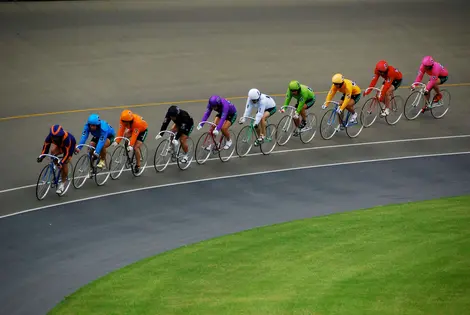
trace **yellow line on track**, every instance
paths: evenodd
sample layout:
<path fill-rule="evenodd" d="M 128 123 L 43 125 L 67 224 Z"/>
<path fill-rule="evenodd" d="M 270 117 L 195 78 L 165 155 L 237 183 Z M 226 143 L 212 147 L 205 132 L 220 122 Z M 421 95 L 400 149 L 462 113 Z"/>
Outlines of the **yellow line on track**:
<path fill-rule="evenodd" d="M 187 100 L 168 102 L 156 102 L 140 104 L 111 106 L 107 107 L 90 108 L 71 110 L 51 112 L 30 114 L 21 115 L 5 117 L 0 118 L 0 121 L 4 121 L 37 117 L 46 116 L 50 116 L 64 114 L 68 114 L 84 112 L 93 112 L 111 110 L 129 108 L 135 108 L 148 107 L 168 105 L 177 105 L 195 103 L 200 103 L 207 102 L 207 99 L 200 99 L 198 100 Z M 444 84 L 440 86 L 447 87 L 457 87 L 470 86 L 470 83 L 457 83 L 453 84 Z M 244 99 L 248 96 L 238 96 L 234 97 L 225 98 L 229 100 Z M 324 94 L 328 93 L 328 91 L 315 91 L 315 94 Z M 283 96 L 286 94 L 270 94 L 273 96 Z M 411 88 L 409 86 L 402 86 L 401 89 Z"/>

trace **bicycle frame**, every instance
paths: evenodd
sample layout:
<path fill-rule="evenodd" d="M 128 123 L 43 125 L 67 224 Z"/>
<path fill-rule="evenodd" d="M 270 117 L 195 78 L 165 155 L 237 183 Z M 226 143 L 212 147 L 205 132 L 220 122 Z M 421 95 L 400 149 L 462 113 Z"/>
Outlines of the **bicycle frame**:
<path fill-rule="evenodd" d="M 209 133 L 209 134 L 212 139 L 214 144 L 215 144 L 214 148 L 211 149 L 216 151 L 216 152 L 220 151 L 223 140 L 225 137 L 223 133 L 221 131 L 220 139 L 218 143 L 216 137 L 213 133 L 213 131 Z M 205 123 L 203 124 L 208 124 L 214 127 L 214 129 L 218 126 L 214 123 L 210 121 L 201 121 L 199 124 Z M 206 137 L 205 142 L 207 139 Z"/>
<path fill-rule="evenodd" d="M 345 128 L 349 127 L 353 125 L 358 124 L 358 122 L 351 123 L 349 120 L 351 114 L 346 108 L 347 114 L 345 118 L 344 115 L 344 111 L 343 114 L 343 119 L 341 119 L 341 117 L 339 113 L 337 113 L 337 111 L 339 107 L 339 102 L 335 101 L 328 101 L 330 102 L 325 102 L 324 105 L 330 103 L 335 104 L 334 109 L 331 114 L 328 120 L 329 125 L 330 124 L 333 124 L 335 121 L 336 116 L 338 117 L 341 122 L 341 125 Z M 344 122 L 345 121 L 348 123 L 344 124 Z"/>
<path fill-rule="evenodd" d="M 421 100 L 421 98 L 425 96 L 425 92 L 424 91 L 426 87 L 426 84 L 421 82 L 415 82 L 411 85 L 416 85 L 419 87 L 415 88 L 417 87 L 410 89 L 413 91 L 418 91 L 419 93 L 418 104 Z M 429 100 L 425 100 L 425 105 L 430 108 L 432 108 L 432 104 L 431 91 L 429 91 Z"/>
<path fill-rule="evenodd" d="M 51 188 L 53 188 L 57 186 L 61 177 L 61 169 L 57 167 L 56 163 L 57 163 L 61 160 L 57 156 L 49 154 L 42 154 L 38 157 L 48 157 L 51 159 L 49 163 L 49 168 L 53 175 L 53 178 L 54 180 L 51 186 Z M 57 169 L 57 174 L 56 172 Z"/>

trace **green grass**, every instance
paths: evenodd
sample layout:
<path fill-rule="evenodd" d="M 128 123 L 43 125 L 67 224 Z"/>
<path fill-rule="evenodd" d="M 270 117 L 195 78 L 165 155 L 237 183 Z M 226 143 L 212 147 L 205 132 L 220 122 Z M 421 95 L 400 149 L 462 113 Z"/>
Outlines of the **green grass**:
<path fill-rule="evenodd" d="M 379 207 L 371 209 L 319 217 L 255 229 L 187 246 L 149 258 L 112 273 L 90 284 L 64 299 L 50 314 L 107 314 L 219 314 L 342 314 L 351 315 L 444 314 L 469 314 L 470 306 L 470 195 L 422 202 Z"/>

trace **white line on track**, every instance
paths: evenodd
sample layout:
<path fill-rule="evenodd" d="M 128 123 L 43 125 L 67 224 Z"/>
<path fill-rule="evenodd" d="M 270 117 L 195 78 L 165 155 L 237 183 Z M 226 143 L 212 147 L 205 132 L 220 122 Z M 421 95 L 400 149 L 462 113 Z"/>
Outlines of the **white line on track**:
<path fill-rule="evenodd" d="M 260 175 L 292 171 L 339 166 L 358 164 L 370 163 L 388 161 L 414 159 L 432 157 L 448 156 L 465 155 L 470 154 L 470 151 L 465 151 L 461 152 L 442 153 L 434 154 L 428 154 L 408 156 L 373 159 L 342 162 L 317 165 L 304 166 L 273 170 L 231 175 L 199 179 L 179 182 L 169 183 L 151 186 L 132 189 L 120 191 L 73 200 L 55 204 L 47 205 L 0 216 L 1 219 L 17 215 L 49 208 L 70 204 L 117 195 L 141 191 L 167 187 L 183 185 L 209 181 L 216 180 L 228 179 Z"/>
<path fill-rule="evenodd" d="M 361 146 L 374 145 L 389 144 L 409 142 L 427 141 L 436 140 L 441 140 L 462 138 L 466 138 L 470 137 L 470 134 L 466 134 L 462 135 L 442 136 L 420 138 L 389 140 L 369 142 L 353 143 L 347 144 L 333 145 L 314 147 L 308 147 L 295 149 L 277 150 L 270 153 L 275 154 L 306 151 L 314 150 L 331 149 L 349 147 Z M 0 190 L 0 194 L 14 191 L 24 189 L 31 188 L 36 186 L 36 184 L 30 184 L 32 185 L 21 186 L 3 190 Z M 263 154 L 261 153 L 253 153 L 247 155 L 244 159 L 251 156 L 258 156 Z M 219 158 L 210 158 L 206 161 L 212 161 L 219 160 Z M 146 168 L 152 168 L 154 164 L 146 166 Z M 239 158 L 234 152 L 234 156 L 231 158 Z M 176 165 L 176 163 L 169 163 L 169 165 Z M 124 171 L 129 171 L 129 168 Z"/>

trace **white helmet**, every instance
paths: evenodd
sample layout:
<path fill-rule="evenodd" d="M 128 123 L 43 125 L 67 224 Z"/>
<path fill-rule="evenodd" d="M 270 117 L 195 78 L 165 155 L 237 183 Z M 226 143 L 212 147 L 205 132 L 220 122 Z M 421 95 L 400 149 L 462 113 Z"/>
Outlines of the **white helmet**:
<path fill-rule="evenodd" d="M 256 102 L 260 100 L 261 95 L 260 91 L 257 89 L 253 88 L 249 90 L 248 95 L 249 99 Z"/>

